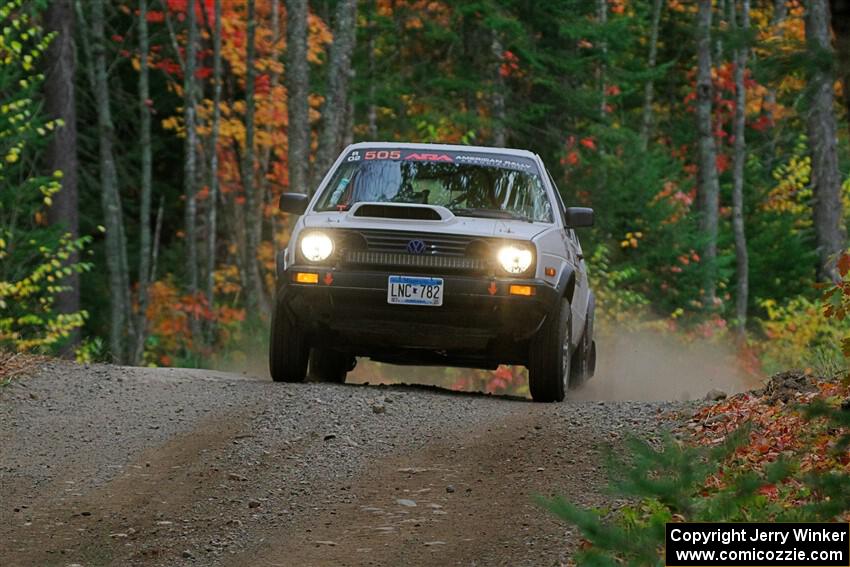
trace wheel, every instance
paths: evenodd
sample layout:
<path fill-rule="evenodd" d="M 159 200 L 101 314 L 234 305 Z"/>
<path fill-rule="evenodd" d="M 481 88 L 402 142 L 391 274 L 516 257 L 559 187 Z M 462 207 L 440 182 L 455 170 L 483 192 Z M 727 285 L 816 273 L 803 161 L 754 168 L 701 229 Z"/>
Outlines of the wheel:
<path fill-rule="evenodd" d="M 352 357 L 329 349 L 321 348 L 312 348 L 310 353 L 309 376 L 323 382 L 344 383 L 348 371 L 353 369 Z"/>
<path fill-rule="evenodd" d="M 570 339 L 570 303 L 565 299 L 559 303 L 557 308 L 551 313 L 538 333 L 532 340 L 529 356 L 529 388 L 533 399 L 537 402 L 559 402 L 564 399 L 571 366 L 570 357 L 571 344 Z"/>
<path fill-rule="evenodd" d="M 572 357 L 571 362 L 571 366 L 569 388 L 575 389 L 581 386 L 594 375 L 596 363 L 596 345 L 593 339 L 594 325 L 594 312 L 592 304 L 588 310 L 588 316 L 583 331 L 582 339 Z"/>
<path fill-rule="evenodd" d="M 276 382 L 303 382 L 306 377 L 309 351 L 304 334 L 286 308 L 281 302 L 276 302 L 272 317 L 269 350 L 269 366 L 272 379 Z"/>

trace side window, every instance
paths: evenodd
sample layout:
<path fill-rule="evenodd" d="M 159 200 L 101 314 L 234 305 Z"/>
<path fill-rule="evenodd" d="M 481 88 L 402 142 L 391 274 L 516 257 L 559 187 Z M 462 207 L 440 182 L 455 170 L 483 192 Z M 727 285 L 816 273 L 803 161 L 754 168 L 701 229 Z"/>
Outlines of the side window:
<path fill-rule="evenodd" d="M 546 173 L 555 193 L 557 203 L 562 217 L 565 212 L 566 208 L 559 190 L 555 181 L 550 172 L 546 168 Z"/>

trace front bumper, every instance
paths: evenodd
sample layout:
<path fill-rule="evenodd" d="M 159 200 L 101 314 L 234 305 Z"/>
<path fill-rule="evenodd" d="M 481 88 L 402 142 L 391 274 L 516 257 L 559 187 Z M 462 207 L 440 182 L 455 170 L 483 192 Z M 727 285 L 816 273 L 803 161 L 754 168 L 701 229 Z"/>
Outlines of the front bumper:
<path fill-rule="evenodd" d="M 313 340 L 350 354 L 394 362 L 446 364 L 493 367 L 499 364 L 525 364 L 528 341 L 541 326 L 559 298 L 557 289 L 540 280 L 425 274 L 400 271 L 356 271 L 291 265 L 279 278 L 277 300 L 286 305 Z M 443 306 L 392 305 L 386 302 L 389 275 L 440 277 L 444 280 Z M 314 273 L 318 275 L 318 284 L 303 284 L 293 281 L 296 273 Z M 510 295 L 509 290 L 511 284 L 531 286 L 535 293 L 531 296 Z"/>

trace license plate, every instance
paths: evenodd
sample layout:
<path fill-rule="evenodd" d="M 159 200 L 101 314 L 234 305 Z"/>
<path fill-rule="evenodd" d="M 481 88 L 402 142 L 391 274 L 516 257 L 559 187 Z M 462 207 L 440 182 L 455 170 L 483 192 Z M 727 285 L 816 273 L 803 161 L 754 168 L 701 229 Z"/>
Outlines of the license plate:
<path fill-rule="evenodd" d="M 388 282 L 387 299 L 388 304 L 439 306 L 443 305 L 443 288 L 444 282 L 442 278 L 415 277 L 405 276 L 389 276 Z"/>

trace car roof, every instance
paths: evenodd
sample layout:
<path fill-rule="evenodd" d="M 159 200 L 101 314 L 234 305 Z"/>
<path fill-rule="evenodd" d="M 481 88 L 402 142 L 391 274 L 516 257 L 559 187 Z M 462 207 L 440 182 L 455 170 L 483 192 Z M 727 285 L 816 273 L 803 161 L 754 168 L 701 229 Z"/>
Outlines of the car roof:
<path fill-rule="evenodd" d="M 433 151 L 451 151 L 487 153 L 491 153 L 503 155 L 511 155 L 524 157 L 537 160 L 538 156 L 534 153 L 526 150 L 519 149 L 453 144 L 417 143 L 387 142 L 359 142 L 348 146 L 345 151 L 360 149 L 372 149 L 376 148 L 399 149 L 421 149 Z"/>

